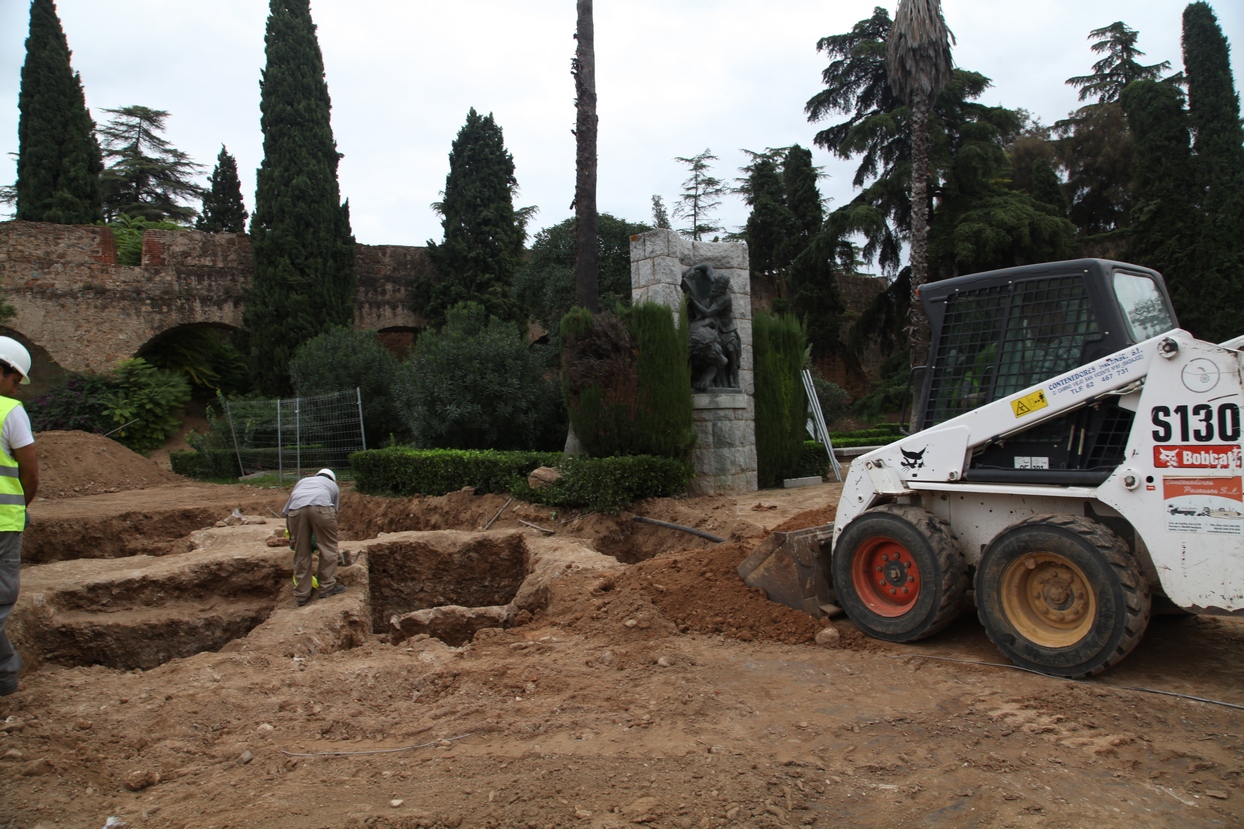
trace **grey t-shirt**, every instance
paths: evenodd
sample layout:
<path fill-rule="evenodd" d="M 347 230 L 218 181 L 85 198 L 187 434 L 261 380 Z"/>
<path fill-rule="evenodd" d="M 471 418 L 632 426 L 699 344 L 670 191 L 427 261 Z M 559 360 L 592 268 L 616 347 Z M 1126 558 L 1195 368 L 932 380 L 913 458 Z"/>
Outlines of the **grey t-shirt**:
<path fill-rule="evenodd" d="M 290 511 L 309 506 L 329 506 L 339 510 L 339 489 L 337 484 L 326 476 L 317 475 L 299 480 L 293 488 L 289 499 L 282 511 L 282 515 L 287 515 Z"/>

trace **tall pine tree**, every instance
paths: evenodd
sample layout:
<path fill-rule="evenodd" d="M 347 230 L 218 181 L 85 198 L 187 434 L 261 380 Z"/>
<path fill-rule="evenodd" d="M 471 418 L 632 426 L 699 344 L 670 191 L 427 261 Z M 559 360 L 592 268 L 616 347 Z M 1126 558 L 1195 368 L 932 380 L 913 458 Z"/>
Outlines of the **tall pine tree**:
<path fill-rule="evenodd" d="M 355 299 L 354 242 L 350 227 L 348 203 L 341 203 L 337 175 L 339 157 L 330 124 L 331 105 L 320 51 L 307 0 L 271 0 L 265 40 L 266 64 L 261 81 L 261 125 L 264 137 L 264 158 L 257 175 L 256 201 L 251 233 L 256 268 L 244 315 L 255 385 L 265 394 L 285 394 L 291 390 L 288 364 L 300 344 L 332 327 L 352 325 Z"/>
<path fill-rule="evenodd" d="M 1221 341 L 1244 333 L 1244 253 L 1239 246 L 1244 234 L 1244 132 L 1241 128 L 1239 98 L 1234 87 L 1229 58 L 1229 46 L 1209 5 L 1201 1 L 1187 5 L 1183 17 L 1183 54 L 1188 92 L 1188 109 L 1192 129 L 1196 191 L 1202 216 L 1196 247 L 1197 279 L 1206 283 L 1198 288 L 1205 291 L 1203 302 L 1208 302 L 1215 310 L 1214 321 L 1201 336 Z"/>
<path fill-rule="evenodd" d="M 211 176 L 209 189 L 204 193 L 201 212 L 195 226 L 197 230 L 209 232 L 244 232 L 248 214 L 244 206 L 236 161 L 223 145 Z"/>
<path fill-rule="evenodd" d="M 53 0 L 34 0 L 31 5 L 29 33 L 19 95 L 19 145 L 15 191 L 17 203 L 16 219 L 67 224 L 91 224 L 102 220 L 100 178 L 104 165 L 79 76 L 71 69 L 68 45 Z"/>
<path fill-rule="evenodd" d="M 109 162 L 101 177 L 105 217 L 110 222 L 122 216 L 152 222 L 169 221 L 188 225 L 195 217 L 195 210 L 182 202 L 188 199 L 202 197 L 202 188 L 190 179 L 204 168 L 162 137 L 169 112 L 133 105 L 118 109 L 105 109 L 113 118 L 99 132 L 103 139 L 105 160 Z"/>
<path fill-rule="evenodd" d="M 525 239 L 525 213 L 512 205 L 517 186 L 513 157 L 505 148 L 502 131 L 491 115 L 481 116 L 471 107 L 465 123 L 452 144 L 443 201 L 435 205 L 441 215 L 444 237 L 440 244 L 428 241 L 428 254 L 438 274 L 416 281 L 412 309 L 436 328 L 444 323 L 446 311 L 464 300 L 483 304 L 488 316 L 517 321 L 524 316 L 510 289 L 514 275 L 523 264 Z"/>

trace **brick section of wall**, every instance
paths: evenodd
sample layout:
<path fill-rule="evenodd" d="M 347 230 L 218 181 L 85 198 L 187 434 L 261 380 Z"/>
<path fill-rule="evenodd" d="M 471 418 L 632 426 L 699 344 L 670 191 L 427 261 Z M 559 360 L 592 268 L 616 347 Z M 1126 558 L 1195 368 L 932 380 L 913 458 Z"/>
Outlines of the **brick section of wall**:
<path fill-rule="evenodd" d="M 248 237 L 242 234 L 150 230 L 144 235 L 142 267 L 117 266 L 115 242 L 108 228 L 21 222 L 0 222 L 0 280 L 7 298 L 19 312 L 9 326 L 17 335 L 42 349 L 63 368 L 78 371 L 103 371 L 132 356 L 154 337 L 179 326 L 204 323 L 240 329 L 245 296 L 253 276 L 253 259 Z M 356 249 L 356 327 L 375 330 L 419 328 L 423 323 L 408 308 L 408 292 L 412 275 L 432 270 L 423 248 L 359 245 Z"/>

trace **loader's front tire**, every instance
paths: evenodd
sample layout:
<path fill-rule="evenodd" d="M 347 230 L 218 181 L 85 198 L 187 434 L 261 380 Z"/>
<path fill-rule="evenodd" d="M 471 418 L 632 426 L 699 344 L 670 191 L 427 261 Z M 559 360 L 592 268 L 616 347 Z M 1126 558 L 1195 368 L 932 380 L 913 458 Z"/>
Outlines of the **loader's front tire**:
<path fill-rule="evenodd" d="M 1035 516 L 1011 526 L 991 542 L 977 567 L 976 600 L 979 617 L 989 637 L 1006 656 L 1021 667 L 1056 676 L 1080 678 L 1100 673 L 1123 659 L 1140 642 L 1151 615 L 1150 589 L 1127 545 L 1108 528 L 1085 517 L 1072 515 Z"/>
<path fill-rule="evenodd" d="M 929 636 L 948 626 L 961 609 L 968 582 L 963 550 L 945 522 L 918 506 L 885 505 L 863 512 L 846 527 L 834 549 L 831 568 L 838 599 L 850 619 L 864 632 L 876 638 L 896 642 L 909 642 Z"/>

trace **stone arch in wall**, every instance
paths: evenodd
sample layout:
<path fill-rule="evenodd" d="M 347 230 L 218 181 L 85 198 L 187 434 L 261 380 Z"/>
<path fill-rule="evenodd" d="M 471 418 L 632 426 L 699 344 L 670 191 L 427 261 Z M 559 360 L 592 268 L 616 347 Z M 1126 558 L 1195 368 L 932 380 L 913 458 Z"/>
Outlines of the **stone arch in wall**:
<path fill-rule="evenodd" d="M 203 324 L 241 329 L 245 296 L 253 276 L 253 258 L 247 234 L 149 230 L 144 234 L 141 266 L 118 266 L 115 243 L 109 228 L 10 221 L 0 223 L 0 281 L 6 298 L 18 311 L 10 326 L 46 353 L 51 363 L 71 372 L 102 372 L 133 356 L 154 339 L 185 326 Z M 354 312 L 355 328 L 414 334 L 424 323 L 410 311 L 408 293 L 416 275 L 433 272 L 423 247 L 357 245 L 355 262 L 357 289 Z"/>

